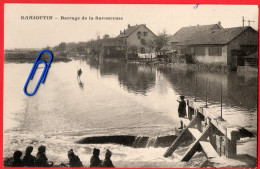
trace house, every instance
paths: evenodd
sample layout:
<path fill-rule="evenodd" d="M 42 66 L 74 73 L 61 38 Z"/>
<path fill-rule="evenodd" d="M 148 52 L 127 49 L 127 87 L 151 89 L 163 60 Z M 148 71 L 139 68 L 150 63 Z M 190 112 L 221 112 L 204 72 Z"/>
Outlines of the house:
<path fill-rule="evenodd" d="M 101 56 L 105 58 L 123 58 L 121 57 L 125 56 L 125 50 L 119 42 L 119 39 L 117 38 L 105 38 L 107 39 L 102 39 L 102 49 L 101 54 L 102 52 Z"/>
<path fill-rule="evenodd" d="M 171 40 L 172 48 L 177 50 L 178 54 L 189 55 L 193 58 L 195 62 L 199 63 L 210 64 L 227 65 L 233 67 L 237 67 L 237 53 L 244 53 L 247 55 L 257 52 L 258 46 L 258 32 L 249 26 L 243 27 L 223 28 L 219 22 L 218 24 L 199 26 L 184 27 L 175 33 Z"/>
<path fill-rule="evenodd" d="M 128 54 L 133 54 L 142 53 L 142 54 L 146 53 L 150 53 L 154 52 L 153 46 L 154 44 L 154 40 L 156 36 L 150 29 L 146 27 L 146 24 L 143 24 L 131 26 L 128 23 L 128 27 L 122 31 L 120 31 L 120 34 L 116 37 L 119 39 L 119 43 L 123 46 L 124 46 L 127 51 Z"/>

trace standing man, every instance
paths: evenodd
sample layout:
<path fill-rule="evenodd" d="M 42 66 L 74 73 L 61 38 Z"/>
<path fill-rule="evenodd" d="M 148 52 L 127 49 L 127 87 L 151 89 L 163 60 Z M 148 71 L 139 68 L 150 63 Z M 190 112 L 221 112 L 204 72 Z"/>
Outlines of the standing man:
<path fill-rule="evenodd" d="M 80 77 L 82 73 L 82 72 L 81 68 L 80 68 L 77 73 L 78 73 L 78 77 L 80 78 Z"/>
<path fill-rule="evenodd" d="M 185 118 L 186 116 L 186 102 L 184 100 L 185 97 L 184 96 L 180 96 L 181 101 L 177 100 L 179 102 L 178 113 L 179 117 L 181 118 Z M 177 129 L 183 129 L 183 122 L 181 121 L 180 120 L 181 126 L 181 127 Z"/>

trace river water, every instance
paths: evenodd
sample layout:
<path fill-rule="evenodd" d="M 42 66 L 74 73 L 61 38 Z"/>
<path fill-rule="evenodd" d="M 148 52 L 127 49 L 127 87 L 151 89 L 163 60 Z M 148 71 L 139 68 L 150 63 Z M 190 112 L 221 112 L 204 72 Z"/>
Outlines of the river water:
<path fill-rule="evenodd" d="M 13 151 L 17 149 L 24 151 L 27 145 L 32 145 L 36 148 L 42 144 L 47 145 L 47 155 L 49 159 L 58 163 L 67 160 L 67 152 L 71 147 L 79 155 L 85 165 L 88 166 L 93 147 L 101 148 L 101 158 L 103 158 L 105 150 L 109 148 L 113 153 L 112 160 L 117 161 L 123 160 L 130 161 L 172 161 L 172 159 L 165 159 L 162 155 L 168 148 L 148 148 L 136 149 L 120 145 L 107 144 L 97 145 L 76 144 L 75 141 L 87 136 L 104 135 L 118 135 L 122 134 L 139 136 L 144 135 L 152 136 L 173 134 L 175 128 L 179 126 L 177 111 L 178 104 L 177 100 L 180 95 L 185 95 L 186 99 L 195 99 L 195 89 L 197 102 L 205 103 L 206 99 L 205 85 L 208 78 L 208 106 L 220 114 L 220 87 L 222 83 L 223 107 L 223 118 L 232 124 L 243 126 L 252 131 L 256 131 L 257 125 L 257 98 L 258 76 L 233 73 L 213 73 L 190 71 L 182 69 L 174 69 L 130 63 L 124 63 L 112 61 L 105 61 L 101 62 L 90 60 L 74 60 L 68 63 L 58 62 L 52 63 L 45 83 L 40 85 L 39 89 L 33 97 L 26 96 L 23 92 L 23 88 L 32 66 L 28 63 L 4 63 L 4 157 L 12 156 Z M 38 80 L 43 69 L 42 68 L 36 71 L 35 77 L 28 87 L 28 91 L 32 91 Z M 76 72 L 80 67 L 83 72 L 80 79 L 83 85 L 80 85 Z M 195 83 L 197 77 L 197 90 Z M 33 154 L 37 153 L 35 149 Z"/>

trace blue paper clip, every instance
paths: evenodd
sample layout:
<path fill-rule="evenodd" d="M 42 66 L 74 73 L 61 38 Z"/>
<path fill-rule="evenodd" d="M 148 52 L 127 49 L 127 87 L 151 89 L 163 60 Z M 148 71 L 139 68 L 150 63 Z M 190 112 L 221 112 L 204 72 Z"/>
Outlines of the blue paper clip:
<path fill-rule="evenodd" d="M 43 84 L 46 78 L 46 76 L 48 72 L 50 66 L 53 59 L 53 53 L 52 55 L 51 51 L 47 50 L 42 50 L 38 55 L 35 61 L 30 73 L 26 82 L 23 91 L 24 89 L 24 93 L 28 96 L 33 96 L 36 92 L 37 91 L 40 84 L 41 83 Z M 33 92 L 34 93 L 27 93 L 27 86 L 30 80 L 32 80 L 37 68 L 40 63 L 43 63 L 45 67 L 39 80 L 36 87 Z M 48 64 L 43 60 L 39 60 L 40 56 L 45 52 L 49 53 L 50 57 Z"/>

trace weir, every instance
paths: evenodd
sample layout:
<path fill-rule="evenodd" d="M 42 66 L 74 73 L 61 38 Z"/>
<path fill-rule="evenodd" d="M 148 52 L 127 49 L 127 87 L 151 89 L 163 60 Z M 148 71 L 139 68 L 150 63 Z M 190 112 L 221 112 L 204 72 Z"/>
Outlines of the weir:
<path fill-rule="evenodd" d="M 87 137 L 80 140 L 75 143 L 84 144 L 119 144 L 136 148 L 161 147 L 169 147 L 173 141 L 178 137 L 174 135 L 158 136 L 147 136 L 141 135 L 137 136 L 125 135 L 114 135 L 110 136 L 99 136 Z"/>
<path fill-rule="evenodd" d="M 187 118 L 181 118 L 181 120 L 184 124 L 185 127 L 174 141 L 165 153 L 163 157 L 168 157 L 172 155 L 182 142 L 190 140 L 190 134 L 193 138 L 193 142 L 187 151 L 181 159 L 181 161 L 189 161 L 192 157 L 197 151 L 201 151 L 205 154 L 207 158 L 213 158 L 221 156 L 224 156 L 228 158 L 234 158 L 237 154 L 237 142 L 240 138 L 240 131 L 244 129 L 242 127 L 229 124 L 226 120 L 222 119 L 216 112 L 214 112 L 209 108 L 207 108 L 203 105 L 191 100 L 187 100 L 188 111 Z"/>

